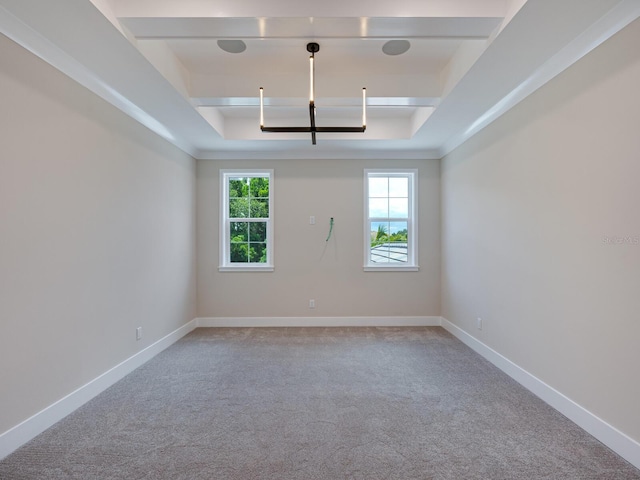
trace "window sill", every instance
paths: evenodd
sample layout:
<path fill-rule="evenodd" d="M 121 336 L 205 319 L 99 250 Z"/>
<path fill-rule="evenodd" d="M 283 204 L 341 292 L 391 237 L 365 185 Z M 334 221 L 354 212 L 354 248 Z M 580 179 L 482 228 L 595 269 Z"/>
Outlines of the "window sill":
<path fill-rule="evenodd" d="M 419 266 L 364 266 L 364 271 L 367 272 L 412 272 L 419 271 Z"/>
<path fill-rule="evenodd" d="M 274 267 L 270 265 L 250 266 L 219 266 L 218 269 L 219 272 L 274 272 Z"/>

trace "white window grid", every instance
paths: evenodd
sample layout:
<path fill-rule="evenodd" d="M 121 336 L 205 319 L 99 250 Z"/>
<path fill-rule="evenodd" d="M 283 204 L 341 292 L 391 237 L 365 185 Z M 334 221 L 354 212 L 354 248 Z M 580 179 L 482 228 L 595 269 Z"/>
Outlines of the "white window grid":
<path fill-rule="evenodd" d="M 364 271 L 415 271 L 419 270 L 418 261 L 418 236 L 417 193 L 416 185 L 418 169 L 365 169 L 364 176 Z M 371 217 L 369 210 L 369 181 L 371 177 L 390 178 L 408 178 L 408 217 Z M 387 263 L 371 262 L 371 225 L 377 222 L 391 223 L 396 222 L 407 222 L 407 245 L 388 245 L 385 254 L 393 258 Z M 406 261 L 398 261 L 404 254 L 404 248 L 406 248 Z"/>
<path fill-rule="evenodd" d="M 236 272 L 247 271 L 274 271 L 273 252 L 273 226 L 274 210 L 273 206 L 274 186 L 274 169 L 220 169 L 220 233 L 219 240 L 220 250 L 219 254 L 220 260 L 219 271 L 223 272 L 230 271 Z M 269 216 L 264 218 L 233 218 L 229 216 L 229 180 L 233 178 L 259 178 L 262 177 L 269 177 L 269 194 L 268 198 Z M 231 262 L 231 251 L 230 230 L 232 222 L 253 223 L 266 223 L 266 262 Z"/>

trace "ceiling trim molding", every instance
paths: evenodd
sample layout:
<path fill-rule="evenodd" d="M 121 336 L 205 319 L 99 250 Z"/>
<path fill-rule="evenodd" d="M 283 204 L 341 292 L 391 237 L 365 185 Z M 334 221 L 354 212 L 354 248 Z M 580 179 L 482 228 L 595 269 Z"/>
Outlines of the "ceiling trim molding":
<path fill-rule="evenodd" d="M 192 156 L 197 152 L 190 144 L 174 137 L 169 130 L 156 119 L 107 84 L 84 65 L 0 5 L 0 31 L 10 39 L 88 89 L 106 101 L 122 111 L 158 135 Z"/>
<path fill-rule="evenodd" d="M 596 22 L 547 61 L 528 78 L 505 96 L 474 121 L 468 128 L 457 135 L 452 137 L 440 148 L 439 153 L 441 158 L 450 153 L 519 103 L 544 85 L 640 16 L 640 3 L 636 0 L 624 0 Z"/>
<path fill-rule="evenodd" d="M 368 160 L 441 160 L 440 152 L 436 150 L 352 150 L 354 151 L 318 149 L 313 150 L 302 148 L 290 148 L 285 151 L 279 150 L 257 152 L 253 151 L 249 153 L 243 150 L 233 151 L 200 151 L 195 159 L 202 160 L 232 161 L 237 160 L 256 160 L 260 161 L 281 160 Z"/>

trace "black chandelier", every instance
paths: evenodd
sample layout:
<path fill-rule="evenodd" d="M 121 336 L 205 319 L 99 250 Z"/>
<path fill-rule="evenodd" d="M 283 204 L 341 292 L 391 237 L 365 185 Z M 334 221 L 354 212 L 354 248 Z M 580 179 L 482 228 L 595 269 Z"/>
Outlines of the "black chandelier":
<path fill-rule="evenodd" d="M 307 44 L 307 51 L 311 53 L 310 60 L 310 84 L 309 105 L 310 127 L 266 127 L 264 124 L 264 111 L 263 88 L 259 88 L 260 98 L 260 128 L 262 132 L 293 133 L 311 133 L 312 144 L 316 146 L 316 133 L 363 133 L 366 129 L 366 88 L 362 88 L 362 127 L 320 127 L 316 126 L 316 109 L 314 101 L 315 91 L 315 82 L 314 55 L 319 51 L 320 47 L 318 43 L 311 42 Z"/>

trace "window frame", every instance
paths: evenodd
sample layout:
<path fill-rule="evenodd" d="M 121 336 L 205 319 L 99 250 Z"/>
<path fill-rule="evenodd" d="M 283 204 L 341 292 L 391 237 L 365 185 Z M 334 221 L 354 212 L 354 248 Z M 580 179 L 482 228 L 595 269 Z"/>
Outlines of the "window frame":
<path fill-rule="evenodd" d="M 418 168 L 394 168 L 392 169 L 364 169 L 364 176 L 364 261 L 364 272 L 419 271 L 418 258 L 418 191 L 417 186 Z M 390 217 L 369 217 L 369 179 L 373 177 L 400 177 L 408 179 L 408 205 L 407 230 L 407 260 L 406 264 L 393 263 L 381 264 L 371 262 L 371 221 L 405 221 L 405 219 Z"/>
<path fill-rule="evenodd" d="M 273 202 L 274 192 L 274 169 L 219 169 L 220 187 L 219 264 L 218 271 L 223 272 L 274 272 L 273 254 L 274 250 L 273 242 L 274 238 L 273 230 L 274 214 Z M 239 220 L 251 222 L 250 218 L 236 219 L 229 218 L 229 178 L 246 178 L 269 177 L 269 194 L 268 198 L 269 212 L 269 217 L 256 219 L 256 221 L 266 221 L 266 241 L 267 259 L 266 263 L 254 263 L 230 262 L 231 251 L 230 232 L 231 222 Z"/>

